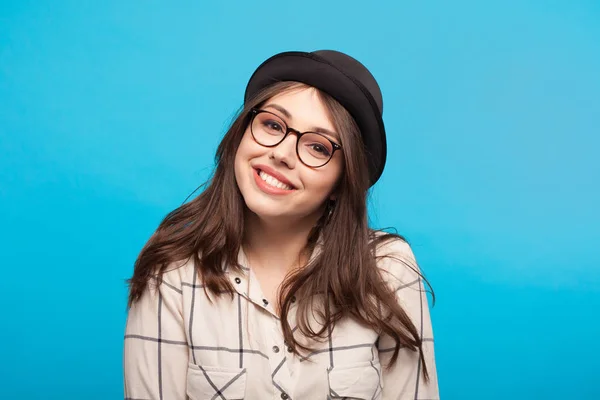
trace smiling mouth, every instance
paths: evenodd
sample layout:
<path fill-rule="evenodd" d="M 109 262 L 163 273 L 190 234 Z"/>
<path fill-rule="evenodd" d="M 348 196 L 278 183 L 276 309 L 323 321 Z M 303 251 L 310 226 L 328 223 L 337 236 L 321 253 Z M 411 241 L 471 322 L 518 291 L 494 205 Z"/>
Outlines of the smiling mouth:
<path fill-rule="evenodd" d="M 268 185 L 274 188 L 280 189 L 283 190 L 294 190 L 296 189 L 292 186 L 288 184 L 284 183 L 280 181 L 276 178 L 261 170 L 257 168 L 255 169 L 260 179 L 266 183 Z"/>

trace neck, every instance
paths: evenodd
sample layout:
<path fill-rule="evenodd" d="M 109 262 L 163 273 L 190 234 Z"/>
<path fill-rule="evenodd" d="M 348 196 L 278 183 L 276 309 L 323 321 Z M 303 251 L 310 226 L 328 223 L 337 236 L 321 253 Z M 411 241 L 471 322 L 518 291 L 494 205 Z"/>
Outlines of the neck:
<path fill-rule="evenodd" d="M 300 266 L 305 260 L 300 260 L 300 254 L 306 245 L 310 231 L 316 223 L 311 217 L 293 221 L 271 220 L 267 221 L 250 211 L 246 209 L 243 246 L 247 257 L 254 268 L 268 269 L 274 272 L 286 273 L 293 268 Z"/>

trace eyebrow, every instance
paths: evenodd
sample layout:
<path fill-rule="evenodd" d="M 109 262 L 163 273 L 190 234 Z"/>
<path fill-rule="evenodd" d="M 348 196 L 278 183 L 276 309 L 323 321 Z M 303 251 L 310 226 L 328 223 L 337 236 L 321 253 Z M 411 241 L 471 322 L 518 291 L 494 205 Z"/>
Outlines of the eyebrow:
<path fill-rule="evenodd" d="M 337 141 L 340 142 L 340 139 L 338 134 L 330 130 L 324 128 L 318 127 L 312 127 L 314 128 L 307 130 L 310 132 L 315 132 L 324 134 L 328 135 L 332 137 Z M 269 104 L 264 107 L 267 108 L 272 108 L 282 113 L 286 118 L 291 119 L 293 118 L 290 112 L 283 107 L 277 104 Z"/>

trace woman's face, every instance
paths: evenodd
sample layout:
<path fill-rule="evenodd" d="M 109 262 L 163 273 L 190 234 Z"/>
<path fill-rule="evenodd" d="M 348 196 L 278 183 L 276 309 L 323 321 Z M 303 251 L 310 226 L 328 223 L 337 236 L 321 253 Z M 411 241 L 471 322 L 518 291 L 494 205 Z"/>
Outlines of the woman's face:
<path fill-rule="evenodd" d="M 324 167 L 312 168 L 302 163 L 298 158 L 296 150 L 297 136 L 291 132 L 281 143 L 274 147 L 264 147 L 255 141 L 248 125 L 235 156 L 235 175 L 238 186 L 249 210 L 265 220 L 281 219 L 296 220 L 308 218 L 315 223 L 322 213 L 325 201 L 330 197 L 343 169 L 343 151 L 335 151 L 331 160 Z M 301 132 L 326 130 L 332 133 L 323 135 L 341 145 L 339 137 L 316 90 L 307 87 L 294 90 L 277 95 L 268 100 L 261 108 L 279 116 L 287 126 Z"/>

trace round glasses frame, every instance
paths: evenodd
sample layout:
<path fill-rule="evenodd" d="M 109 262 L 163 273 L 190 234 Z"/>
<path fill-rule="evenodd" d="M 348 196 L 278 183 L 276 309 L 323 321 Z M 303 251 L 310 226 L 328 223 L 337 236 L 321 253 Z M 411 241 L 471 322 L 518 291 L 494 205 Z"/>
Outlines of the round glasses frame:
<path fill-rule="evenodd" d="M 278 115 L 269 111 L 253 108 L 249 112 L 251 116 L 250 125 L 252 136 L 256 143 L 264 147 L 276 147 L 286 139 L 291 132 L 297 136 L 296 145 L 296 154 L 299 160 L 305 165 L 311 168 L 319 168 L 325 166 L 333 157 L 336 151 L 342 149 L 342 146 L 334 142 L 330 139 L 320 133 L 308 131 L 306 132 L 301 132 L 288 126 L 286 122 Z M 308 164 L 301 158 L 299 150 L 299 145 L 301 137 L 306 134 L 315 134 L 322 137 L 331 143 L 333 149 L 329 158 L 329 159 L 322 164 L 316 166 Z M 266 145 L 258 141 L 253 131 L 254 120 L 257 115 L 262 113 L 266 113 L 274 116 L 283 122 L 285 131 L 282 137 L 277 143 L 270 145 Z"/>

